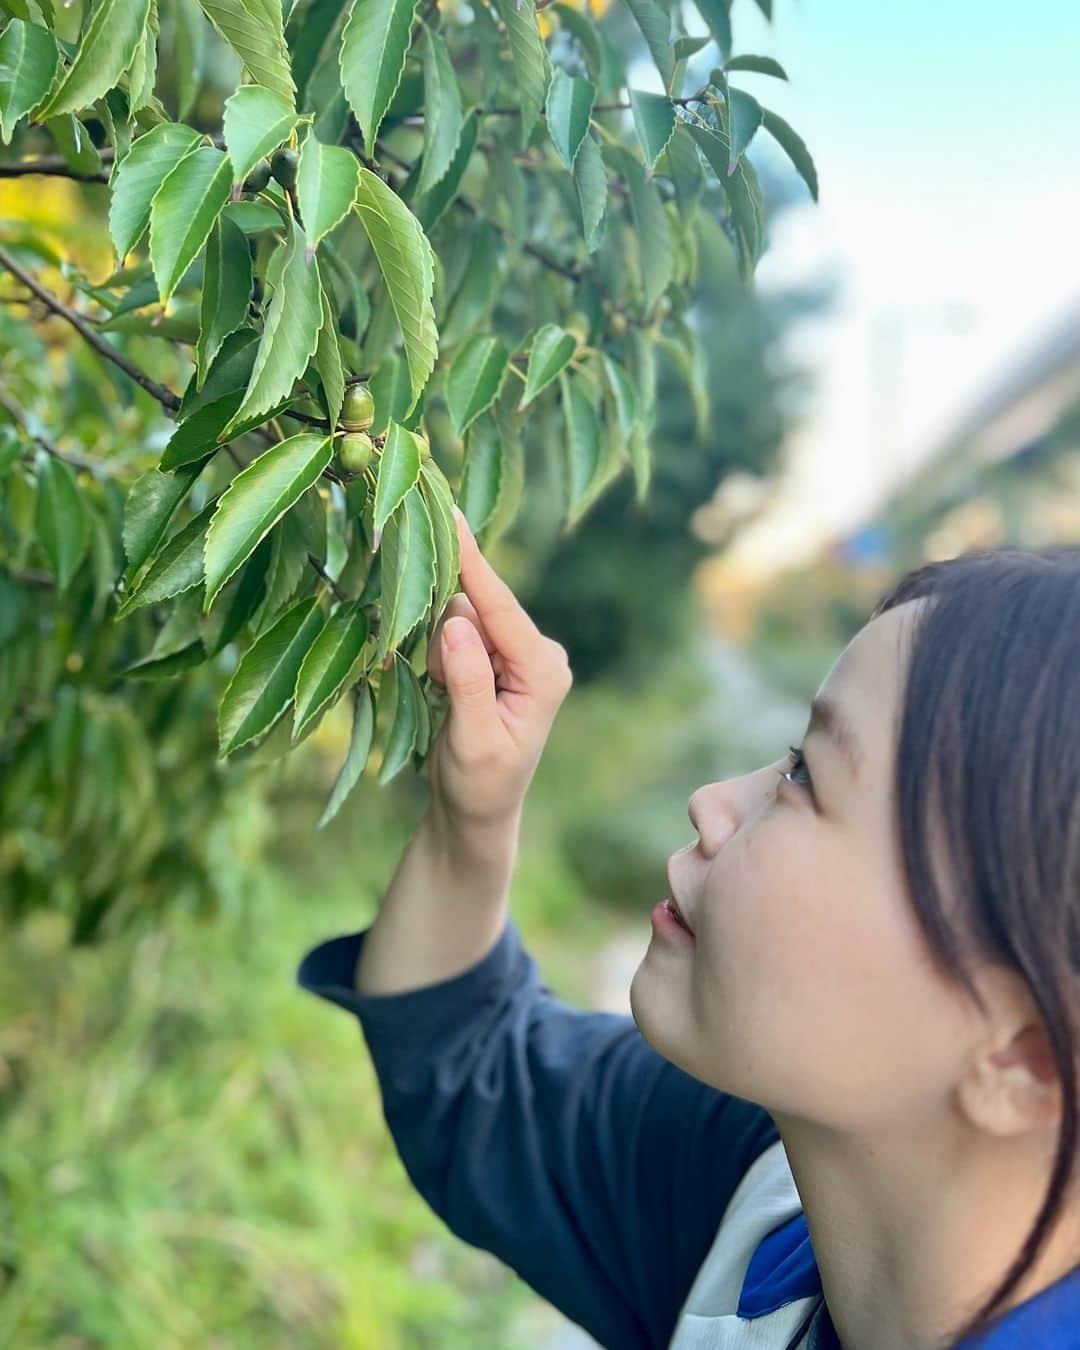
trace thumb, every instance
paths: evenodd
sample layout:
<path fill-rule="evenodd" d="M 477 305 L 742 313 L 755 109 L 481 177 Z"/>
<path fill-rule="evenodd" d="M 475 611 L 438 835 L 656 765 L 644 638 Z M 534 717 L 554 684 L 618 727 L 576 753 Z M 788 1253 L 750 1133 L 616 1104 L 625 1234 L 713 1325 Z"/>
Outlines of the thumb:
<path fill-rule="evenodd" d="M 465 616 L 453 616 L 443 625 L 441 641 L 445 682 L 450 698 L 452 711 L 469 726 L 478 729 L 488 723 L 496 714 L 496 696 L 494 674 L 486 648 L 474 624 Z"/>

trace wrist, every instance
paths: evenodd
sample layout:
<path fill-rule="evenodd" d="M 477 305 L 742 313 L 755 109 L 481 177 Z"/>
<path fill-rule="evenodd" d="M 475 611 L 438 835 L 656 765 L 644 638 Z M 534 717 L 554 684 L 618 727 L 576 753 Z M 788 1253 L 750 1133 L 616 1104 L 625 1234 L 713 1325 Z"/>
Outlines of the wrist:
<path fill-rule="evenodd" d="M 468 869 L 512 866 L 519 840 L 522 811 L 520 805 L 505 817 L 483 822 L 470 821 L 464 822 L 456 818 L 437 801 L 433 801 L 420 825 L 433 847 L 457 867 Z"/>

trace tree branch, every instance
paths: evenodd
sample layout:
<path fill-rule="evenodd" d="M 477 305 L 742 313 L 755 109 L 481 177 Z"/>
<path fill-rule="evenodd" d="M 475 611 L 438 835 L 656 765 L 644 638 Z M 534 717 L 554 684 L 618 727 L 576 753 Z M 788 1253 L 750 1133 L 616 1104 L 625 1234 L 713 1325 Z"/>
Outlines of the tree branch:
<path fill-rule="evenodd" d="M 0 381 L 0 404 L 23 430 L 27 436 L 50 455 L 69 464 L 73 467 L 108 476 L 116 476 L 117 471 L 109 462 L 82 455 L 78 452 L 62 450 L 46 436 L 31 429 L 29 416 L 4 385 Z"/>
<path fill-rule="evenodd" d="M 77 181 L 103 184 L 108 182 L 108 172 L 103 170 L 84 172 L 72 169 L 61 156 L 44 156 L 36 159 L 0 164 L 0 179 L 37 175 L 45 175 L 66 178 Z M 98 153 L 104 157 L 104 149 Z"/>
<path fill-rule="evenodd" d="M 90 326 L 88 322 L 41 285 L 33 276 L 17 264 L 4 249 L 0 247 L 0 265 L 22 282 L 50 310 L 73 326 L 95 351 L 124 371 L 130 378 L 164 407 L 174 412 L 179 409 L 181 400 L 170 390 L 148 376 L 124 355 L 113 347 Z"/>

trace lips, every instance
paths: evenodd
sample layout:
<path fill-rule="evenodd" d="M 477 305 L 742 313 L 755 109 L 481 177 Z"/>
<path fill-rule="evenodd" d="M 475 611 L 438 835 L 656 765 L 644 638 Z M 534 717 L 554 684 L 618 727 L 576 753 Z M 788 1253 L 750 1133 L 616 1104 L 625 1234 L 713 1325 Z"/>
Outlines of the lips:
<path fill-rule="evenodd" d="M 670 892 L 668 903 L 681 925 L 693 935 L 693 930 L 689 924 L 675 896 L 675 887 L 672 872 L 671 860 L 669 859 L 667 867 L 667 877 L 669 882 Z"/>

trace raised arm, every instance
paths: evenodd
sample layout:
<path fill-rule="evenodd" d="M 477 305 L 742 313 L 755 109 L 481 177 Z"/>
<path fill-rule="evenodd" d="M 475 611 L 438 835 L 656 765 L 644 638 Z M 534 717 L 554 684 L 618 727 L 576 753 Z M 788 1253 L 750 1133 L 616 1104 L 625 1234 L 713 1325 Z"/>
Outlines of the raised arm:
<path fill-rule="evenodd" d="M 564 649 L 544 637 L 484 557 L 459 514 L 462 592 L 451 598 L 428 653 L 429 670 L 450 692 L 450 712 L 428 756 L 432 807 L 408 846 L 370 930 L 326 942 L 306 956 L 298 975 L 301 984 L 358 1015 L 378 1075 L 387 1122 L 410 1178 L 436 1213 L 463 1239 L 494 1254 L 604 1345 L 624 1349 L 666 1345 L 678 1311 L 736 1185 L 755 1158 L 777 1135 L 766 1113 L 693 1080 L 650 1049 L 629 1017 L 575 1010 L 557 999 L 543 983 L 506 910 L 523 800 L 555 715 L 572 682 Z M 461 647 L 446 640 L 458 636 L 474 639 Z"/>

